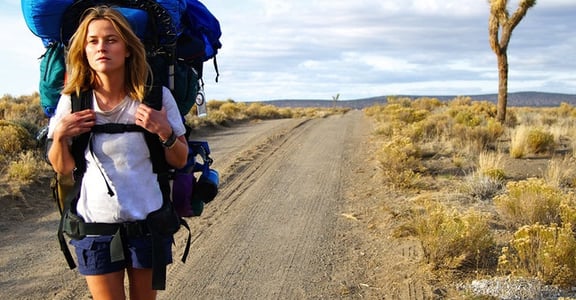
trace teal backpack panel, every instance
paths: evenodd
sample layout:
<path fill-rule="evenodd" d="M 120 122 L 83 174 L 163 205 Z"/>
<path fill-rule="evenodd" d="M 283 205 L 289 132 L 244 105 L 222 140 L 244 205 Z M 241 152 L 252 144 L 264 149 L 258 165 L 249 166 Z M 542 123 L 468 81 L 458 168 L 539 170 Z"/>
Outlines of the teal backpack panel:
<path fill-rule="evenodd" d="M 60 43 L 52 43 L 41 57 L 40 68 L 39 93 L 40 94 L 41 106 L 46 116 L 50 117 L 54 115 L 58 101 L 60 97 L 60 93 L 64 85 L 66 69 L 64 52 L 65 52 L 64 46 Z"/>

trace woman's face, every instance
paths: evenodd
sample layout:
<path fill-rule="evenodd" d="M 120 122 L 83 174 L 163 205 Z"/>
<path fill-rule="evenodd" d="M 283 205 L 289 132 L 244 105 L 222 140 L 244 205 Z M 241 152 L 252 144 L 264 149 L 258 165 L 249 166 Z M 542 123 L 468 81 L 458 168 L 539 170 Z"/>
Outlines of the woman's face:
<path fill-rule="evenodd" d="M 88 27 L 85 50 L 90 67 L 98 73 L 110 75 L 116 72 L 124 72 L 125 60 L 130 54 L 127 49 L 125 42 L 122 40 L 110 21 L 103 19 L 91 21 Z"/>

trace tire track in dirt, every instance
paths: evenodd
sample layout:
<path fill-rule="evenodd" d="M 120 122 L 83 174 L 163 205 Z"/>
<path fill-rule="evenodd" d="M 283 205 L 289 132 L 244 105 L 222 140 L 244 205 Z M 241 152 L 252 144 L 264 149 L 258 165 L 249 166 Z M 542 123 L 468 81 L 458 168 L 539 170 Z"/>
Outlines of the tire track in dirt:
<path fill-rule="evenodd" d="M 271 134 L 264 141 L 240 154 L 223 176 L 222 189 L 217 199 L 219 205 L 200 222 L 192 248 L 192 252 L 186 264 L 174 263 L 170 269 L 167 290 L 159 295 L 159 299 L 276 299 L 331 298 L 338 284 L 330 281 L 338 251 L 336 228 L 342 200 L 342 174 L 347 166 L 345 155 L 353 153 L 348 139 L 352 128 L 362 116 L 360 111 L 344 115 L 311 120 L 297 124 L 286 131 Z"/>

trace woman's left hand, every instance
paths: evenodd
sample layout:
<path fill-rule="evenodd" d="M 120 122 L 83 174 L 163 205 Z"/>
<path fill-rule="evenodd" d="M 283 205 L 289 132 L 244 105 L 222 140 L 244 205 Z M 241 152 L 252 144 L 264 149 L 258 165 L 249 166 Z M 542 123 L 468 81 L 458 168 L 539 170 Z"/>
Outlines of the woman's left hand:
<path fill-rule="evenodd" d="M 141 103 L 138 107 L 135 115 L 136 117 L 135 124 L 140 126 L 150 132 L 158 135 L 161 140 L 165 140 L 169 138 L 172 133 L 172 129 L 168 121 L 167 117 L 167 113 L 164 107 L 160 110 L 153 109 L 145 104 Z"/>
<path fill-rule="evenodd" d="M 144 104 L 140 104 L 135 115 L 136 117 L 135 124 L 140 126 L 152 133 L 157 134 L 161 141 L 167 141 L 173 133 L 173 129 L 168 121 L 167 113 L 164 107 L 159 111 L 152 108 Z M 183 168 L 187 162 L 188 149 L 188 145 L 184 136 L 183 135 L 178 137 L 174 144 L 170 147 L 165 147 L 165 157 L 168 164 L 175 168 Z"/>

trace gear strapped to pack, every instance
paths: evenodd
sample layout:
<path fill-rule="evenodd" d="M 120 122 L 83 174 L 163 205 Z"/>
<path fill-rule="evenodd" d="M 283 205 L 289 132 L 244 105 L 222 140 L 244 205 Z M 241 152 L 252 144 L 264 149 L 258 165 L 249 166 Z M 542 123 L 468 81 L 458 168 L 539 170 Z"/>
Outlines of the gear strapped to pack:
<path fill-rule="evenodd" d="M 76 165 L 73 176 L 75 181 L 73 189 L 66 197 L 58 231 L 58 238 L 62 250 L 70 268 L 74 270 L 76 266 L 64 237 L 65 232 L 71 239 L 81 239 L 88 235 L 113 235 L 110 248 L 112 262 L 123 260 L 127 238 L 132 238 L 150 235 L 152 239 L 153 255 L 153 279 L 152 286 L 156 291 L 165 289 L 166 272 L 165 255 L 162 245 L 162 239 L 177 232 L 180 226 L 184 226 L 188 231 L 188 238 L 182 258 L 184 263 L 188 254 L 191 242 L 191 233 L 187 222 L 179 216 L 174 209 L 170 196 L 170 167 L 166 161 L 163 148 L 158 136 L 147 131 L 141 127 L 134 124 L 110 124 L 95 125 L 91 131 L 78 136 L 73 139 L 71 147 L 71 152 Z M 136 131 L 143 133 L 149 150 L 154 173 L 158 175 L 158 181 L 163 197 L 163 204 L 161 208 L 149 214 L 146 220 L 113 224 L 105 223 L 87 223 L 77 214 L 76 207 L 84 173 L 86 169 L 86 163 L 84 155 L 86 149 L 90 145 L 91 135 L 101 133 L 117 134 Z M 82 91 L 79 97 L 75 94 L 71 94 L 72 108 L 72 113 L 92 107 L 92 90 Z M 159 110 L 162 106 L 162 86 L 154 86 L 146 96 L 143 102 L 155 109 Z M 113 192 L 108 185 L 109 193 Z"/>

